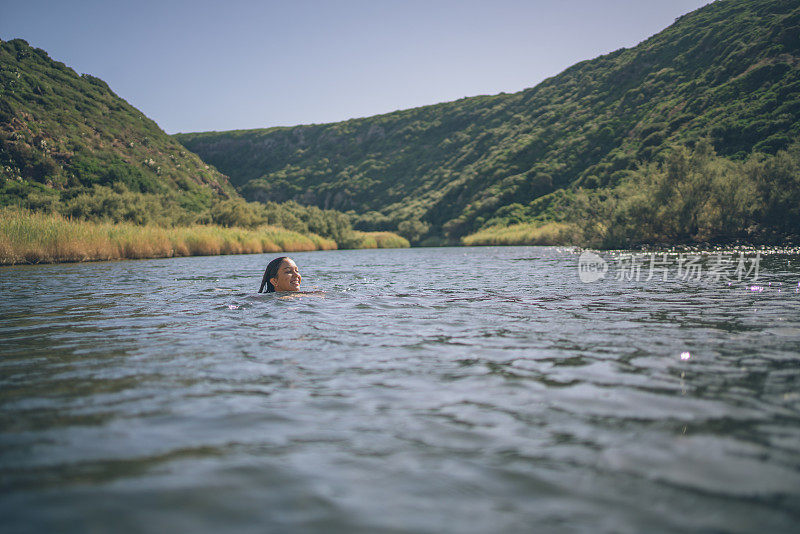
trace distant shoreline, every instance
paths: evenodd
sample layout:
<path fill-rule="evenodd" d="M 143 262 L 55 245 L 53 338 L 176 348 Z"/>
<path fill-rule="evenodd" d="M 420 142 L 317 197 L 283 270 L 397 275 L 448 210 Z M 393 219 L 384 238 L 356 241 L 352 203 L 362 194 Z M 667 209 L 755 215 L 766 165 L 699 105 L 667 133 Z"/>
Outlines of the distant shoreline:
<path fill-rule="evenodd" d="M 198 225 L 166 228 L 149 225 L 142 226 L 129 223 L 109 223 L 73 220 L 58 215 L 6 209 L 0 218 L 0 266 L 70 263 L 140 259 L 311 251 L 347 249 L 407 248 L 411 246 L 405 238 L 391 232 L 354 232 L 343 248 L 333 240 L 311 233 L 306 234 L 274 226 L 262 226 L 252 229 L 211 225 Z M 580 240 L 575 225 L 560 223 L 539 225 L 523 224 L 500 228 L 492 228 L 463 237 L 459 243 L 450 243 L 444 246 L 478 247 L 483 246 L 557 246 L 585 248 L 595 250 L 622 250 L 593 246 Z M 800 245 L 791 239 L 784 242 L 728 242 L 633 244 L 624 250 L 680 252 L 693 252 L 725 249 L 750 250 L 780 248 L 791 254 L 800 253 Z"/>
<path fill-rule="evenodd" d="M 620 247 L 603 246 L 584 237 L 579 227 L 573 223 L 549 222 L 539 224 L 525 223 L 487 228 L 461 238 L 460 243 L 465 246 L 572 246 L 596 250 L 637 250 L 657 252 L 662 251 L 675 251 L 682 252 L 701 251 L 713 249 L 748 249 L 753 250 L 761 248 L 785 248 L 795 254 L 800 248 L 800 236 L 787 236 L 758 239 L 722 239 L 706 241 L 664 242 L 636 242 Z"/>

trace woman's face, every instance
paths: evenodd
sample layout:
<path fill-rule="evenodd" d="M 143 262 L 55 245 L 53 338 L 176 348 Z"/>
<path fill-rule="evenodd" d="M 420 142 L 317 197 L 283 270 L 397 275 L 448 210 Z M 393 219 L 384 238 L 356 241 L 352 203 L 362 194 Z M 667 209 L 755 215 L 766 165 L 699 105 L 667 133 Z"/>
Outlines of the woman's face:
<path fill-rule="evenodd" d="M 301 280 L 301 276 L 297 266 L 293 260 L 287 258 L 281 262 L 281 264 L 275 277 L 270 280 L 274 287 L 276 292 L 294 291 L 298 291 Z"/>

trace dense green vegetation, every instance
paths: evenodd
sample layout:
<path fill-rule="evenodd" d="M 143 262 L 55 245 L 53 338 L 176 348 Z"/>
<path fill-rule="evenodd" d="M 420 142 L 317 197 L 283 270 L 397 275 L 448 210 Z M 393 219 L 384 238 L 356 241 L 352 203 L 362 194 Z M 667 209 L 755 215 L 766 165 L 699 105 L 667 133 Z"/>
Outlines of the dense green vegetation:
<path fill-rule="evenodd" d="M 111 91 L 105 83 L 91 75 L 81 75 L 20 39 L 0 43 L 0 207 L 11 207 L 78 220 L 121 224 L 154 225 L 162 228 L 202 224 L 253 229 L 266 225 L 274 225 L 305 234 L 317 234 L 334 240 L 342 247 L 373 246 L 375 240 L 353 232 L 350 217 L 340 212 L 294 203 L 247 203 L 233 187 L 226 177 L 163 132 L 156 124 Z"/>
<path fill-rule="evenodd" d="M 96 186 L 120 185 L 133 192 L 148 194 L 175 193 L 182 207 L 191 212 L 209 204 L 212 199 L 237 196 L 226 178 L 165 134 L 156 124 L 115 94 L 103 81 L 87 74 L 79 75 L 62 63 L 52 60 L 45 51 L 30 46 L 20 38 L 7 42 L 0 42 L 0 175 L 3 179 L 4 195 L 13 194 L 23 198 L 49 197 L 56 190 L 66 201 Z"/>
<path fill-rule="evenodd" d="M 794 145 L 787 151 L 780 151 L 774 157 L 755 154 L 742 161 L 718 157 L 709 142 L 701 140 L 692 151 L 678 147 L 666 154 L 662 161 L 643 165 L 607 194 L 603 191 L 582 191 L 571 207 L 577 211 L 570 219 L 589 221 L 584 227 L 586 240 L 605 246 L 626 246 L 634 243 L 723 242 L 742 240 L 771 243 L 785 236 L 800 236 L 800 146 Z"/>
<path fill-rule="evenodd" d="M 800 237 L 800 145 L 795 144 L 773 156 L 756 153 L 745 160 L 733 160 L 716 155 L 709 140 L 702 139 L 691 150 L 678 145 L 656 161 L 647 163 L 626 174 L 617 187 L 590 189 L 579 187 L 548 194 L 527 205 L 513 204 L 498 210 L 496 217 L 488 221 L 487 227 L 461 239 L 464 244 L 583 244 L 607 248 L 626 247 L 646 243 L 665 244 L 695 242 L 737 242 L 778 243 L 788 236 Z"/>
<path fill-rule="evenodd" d="M 245 198 L 254 201 L 287 201 L 353 212 L 356 229 L 397 231 L 414 241 L 431 242 L 453 241 L 480 230 L 516 223 L 531 224 L 570 220 L 590 242 L 684 241 L 792 235 L 798 228 L 782 221 L 798 214 L 779 198 L 795 199 L 797 183 L 780 173 L 794 156 L 783 152 L 800 133 L 800 4 L 795 0 L 720 0 L 678 19 L 675 24 L 632 49 L 623 49 L 576 65 L 530 89 L 518 93 L 483 96 L 333 124 L 241 131 L 180 134 L 176 139 L 227 174 Z M 708 161 L 690 172 L 674 174 L 675 161 Z M 735 215 L 728 215 L 727 195 L 737 203 L 747 196 L 747 208 L 734 207 Z M 752 174 L 757 166 L 764 172 L 759 178 Z M 695 148 L 702 138 L 710 141 Z"/>

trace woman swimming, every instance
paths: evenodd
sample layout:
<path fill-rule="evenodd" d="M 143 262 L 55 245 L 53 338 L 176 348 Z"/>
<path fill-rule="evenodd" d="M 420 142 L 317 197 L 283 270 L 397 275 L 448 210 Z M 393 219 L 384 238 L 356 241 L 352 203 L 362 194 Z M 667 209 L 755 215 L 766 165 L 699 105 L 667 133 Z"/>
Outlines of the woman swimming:
<path fill-rule="evenodd" d="M 295 292 L 299 290 L 299 286 L 302 279 L 297 266 L 293 260 L 288 257 L 279 257 L 274 259 L 268 264 L 264 273 L 259 291 L 259 294 L 263 292 L 266 285 L 266 292 Z"/>

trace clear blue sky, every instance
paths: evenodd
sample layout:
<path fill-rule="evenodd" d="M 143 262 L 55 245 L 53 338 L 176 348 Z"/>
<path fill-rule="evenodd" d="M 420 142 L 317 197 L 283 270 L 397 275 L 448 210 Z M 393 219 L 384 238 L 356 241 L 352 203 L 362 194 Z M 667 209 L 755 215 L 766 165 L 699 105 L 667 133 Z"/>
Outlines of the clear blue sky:
<path fill-rule="evenodd" d="M 673 23 L 676 17 L 707 4 L 710 0 L 483 0 L 316 0 L 231 0 L 217 2 L 204 0 L 103 0 L 0 0 L 0 39 L 22 38 L 81 73 L 89 73 L 106 81 L 115 92 L 157 122 L 167 133 L 251 128 L 338 121 L 477 95 L 516 91 L 530 87 L 577 62 L 638 43 Z"/>

